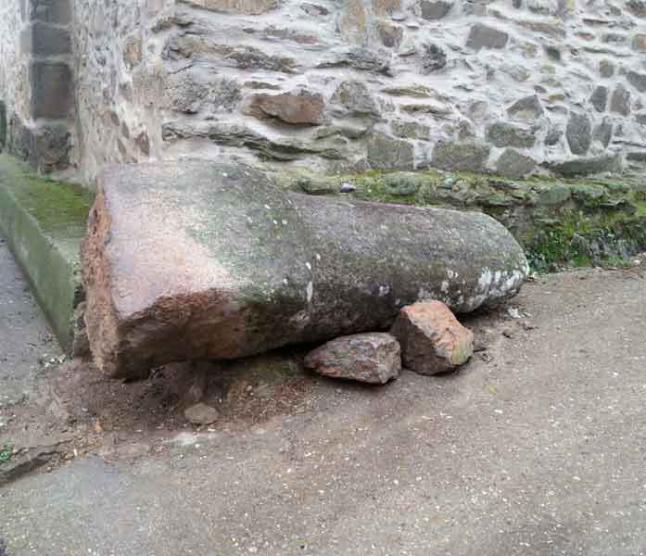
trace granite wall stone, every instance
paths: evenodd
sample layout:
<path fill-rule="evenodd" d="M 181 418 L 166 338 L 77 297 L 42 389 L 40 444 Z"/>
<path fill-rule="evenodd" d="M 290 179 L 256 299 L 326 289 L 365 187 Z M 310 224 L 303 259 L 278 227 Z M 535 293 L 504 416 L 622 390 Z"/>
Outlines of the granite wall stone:
<path fill-rule="evenodd" d="M 618 170 L 630 151 L 646 150 L 646 76 L 644 19 L 639 3 L 491 0 L 131 0 L 94 1 L 68 0 L 24 0 L 25 10 L 7 2 L 0 6 L 0 99 L 6 103 L 8 121 L 15 113 L 26 126 L 35 123 L 32 99 L 34 61 L 63 62 L 69 57 L 72 102 L 40 114 L 52 119 L 58 114 L 73 122 L 68 159 L 88 184 L 106 164 L 182 157 L 235 158 L 279 169 L 305 167 L 323 172 L 426 167 L 436 164 L 516 175 L 540 172 Z"/>

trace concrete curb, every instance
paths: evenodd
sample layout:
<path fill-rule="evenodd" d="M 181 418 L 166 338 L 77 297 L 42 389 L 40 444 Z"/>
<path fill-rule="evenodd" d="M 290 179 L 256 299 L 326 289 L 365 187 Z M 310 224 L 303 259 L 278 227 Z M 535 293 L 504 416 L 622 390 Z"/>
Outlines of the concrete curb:
<path fill-rule="evenodd" d="M 10 248 L 24 272 L 37 299 L 52 326 L 53 330 L 64 349 L 69 352 L 73 349 L 77 329 L 75 312 L 84 297 L 80 276 L 79 247 L 85 232 L 87 216 L 92 202 L 92 193 L 80 187 L 44 179 L 33 174 L 27 166 L 3 153 L 0 157 L 0 230 L 7 240 Z"/>

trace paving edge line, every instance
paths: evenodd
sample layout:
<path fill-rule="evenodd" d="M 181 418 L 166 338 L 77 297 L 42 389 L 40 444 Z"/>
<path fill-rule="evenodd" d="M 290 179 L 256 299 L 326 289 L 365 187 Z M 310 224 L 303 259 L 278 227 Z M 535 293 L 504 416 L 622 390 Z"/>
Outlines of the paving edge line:
<path fill-rule="evenodd" d="M 10 249 L 24 273 L 60 344 L 68 353 L 72 352 L 77 331 L 75 311 L 84 298 L 80 274 L 79 250 L 92 200 L 91 193 L 80 187 L 44 179 L 34 174 L 22 163 L 5 154 L 0 154 L 0 230 L 7 241 Z"/>

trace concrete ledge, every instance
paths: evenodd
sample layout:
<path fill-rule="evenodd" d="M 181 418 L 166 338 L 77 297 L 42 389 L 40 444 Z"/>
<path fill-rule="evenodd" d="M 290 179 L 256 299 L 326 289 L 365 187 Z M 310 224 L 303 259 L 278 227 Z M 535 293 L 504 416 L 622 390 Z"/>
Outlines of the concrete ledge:
<path fill-rule="evenodd" d="M 80 187 L 47 180 L 33 174 L 27 165 L 3 153 L 0 157 L 0 231 L 6 238 L 11 249 L 22 268 L 61 345 L 68 351 L 72 349 L 75 333 L 75 309 L 83 299 L 80 276 L 79 249 L 85 230 L 87 217 L 92 201 L 92 193 Z"/>

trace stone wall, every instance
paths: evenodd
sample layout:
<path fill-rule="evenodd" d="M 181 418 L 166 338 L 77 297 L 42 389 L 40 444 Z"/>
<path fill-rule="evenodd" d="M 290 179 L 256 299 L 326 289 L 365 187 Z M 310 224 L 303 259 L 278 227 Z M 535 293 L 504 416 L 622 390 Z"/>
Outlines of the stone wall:
<path fill-rule="evenodd" d="M 28 111 L 27 103 L 28 99 L 27 89 L 28 85 L 28 69 L 27 65 L 20 55 L 20 36 L 24 23 L 25 15 L 19 2 L 1 2 L 0 7 L 0 109 L 1 114 L 0 119 L 0 146 L 4 148 L 7 138 L 7 118 L 14 112 L 24 119 Z"/>
<path fill-rule="evenodd" d="M 161 135 L 161 100 L 166 72 L 161 60 L 161 36 L 153 31 L 172 11 L 174 0 L 122 0 L 107 2 L 92 0 L 74 0 L 73 44 L 75 55 L 77 126 L 79 138 L 79 159 L 83 181 L 90 182 L 106 164 L 136 162 L 162 156 Z"/>
<path fill-rule="evenodd" d="M 640 0 L 595 2 L 576 0 L 348 0 L 341 2 L 316 0 L 180 0 L 161 54 L 167 71 L 162 134 L 168 156 L 188 153 L 214 157 L 232 153 L 273 162 L 286 161 L 327 170 L 349 169 L 412 169 L 430 165 L 445 169 L 488 170 L 512 176 L 524 175 L 541 167 L 569 174 L 619 169 L 624 160 L 639 162 L 646 154 L 646 111 L 642 102 L 646 86 L 646 3 Z"/>
<path fill-rule="evenodd" d="M 71 0 L 7 0 L 0 8 L 2 36 L 0 40 L 1 55 L 0 72 L 0 99 L 3 104 L 2 110 L 7 126 L 5 140 L 8 149 L 14 154 L 31 162 L 33 166 L 44 172 L 67 169 L 72 162 L 73 139 L 71 128 L 73 116 L 73 79 L 70 63 L 72 53 L 70 35 L 71 11 Z"/>
<path fill-rule="evenodd" d="M 106 164 L 188 156 L 210 158 L 233 157 L 283 169 L 302 167 L 327 172 L 436 167 L 449 170 L 491 171 L 510 176 L 552 171 L 566 175 L 614 171 L 646 161 L 646 2 L 642 0 L 613 1 L 555 0 L 200 0 L 70 0 L 70 80 L 43 74 L 44 83 L 74 83 L 72 114 L 76 121 L 68 142 L 67 160 L 88 184 Z M 26 7 L 21 15 L 17 2 L 3 2 L 0 74 L 0 98 L 9 104 L 7 110 L 32 123 L 52 114 L 35 114 L 28 75 L 39 57 L 66 63 L 64 54 L 51 53 L 55 45 L 65 50 L 64 32 L 67 20 L 44 22 L 33 36 L 31 60 L 17 56 L 15 29 L 34 24 L 34 6 L 62 6 L 69 0 L 21 0 Z M 33 52 L 40 36 L 47 46 L 44 53 Z"/>

